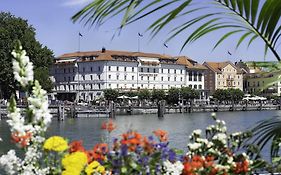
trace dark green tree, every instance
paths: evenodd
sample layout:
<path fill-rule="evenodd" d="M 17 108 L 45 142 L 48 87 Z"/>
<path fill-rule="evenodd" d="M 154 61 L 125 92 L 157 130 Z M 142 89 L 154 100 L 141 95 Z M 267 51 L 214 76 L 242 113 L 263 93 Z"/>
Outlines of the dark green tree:
<path fill-rule="evenodd" d="M 219 101 L 220 102 L 222 102 L 226 100 L 227 99 L 227 95 L 225 90 L 223 89 L 218 89 L 214 92 L 213 97 L 213 98 Z"/>
<path fill-rule="evenodd" d="M 50 81 L 49 76 L 45 76 L 41 77 L 40 76 L 44 73 L 49 74 L 48 70 L 52 63 L 54 57 L 53 52 L 46 47 L 44 47 L 36 40 L 35 35 L 35 30 L 32 26 L 28 24 L 27 20 L 21 19 L 14 16 L 9 13 L 1 12 L 0 15 L 0 58 L 1 62 L 0 67 L 0 77 L 1 91 L 4 98 L 8 98 L 19 88 L 16 84 L 13 76 L 12 65 L 12 57 L 11 53 L 14 47 L 16 39 L 20 41 L 22 45 L 24 50 L 26 50 L 27 54 L 30 58 L 34 65 L 35 77 L 40 78 L 39 80 L 42 84 L 44 89 L 50 91 L 52 88 L 52 83 L 46 86 L 45 85 Z"/>
<path fill-rule="evenodd" d="M 172 87 L 172 88 L 169 89 L 167 93 L 166 100 L 168 104 L 178 104 L 179 99 L 180 89 Z"/>
<path fill-rule="evenodd" d="M 161 89 L 154 89 L 151 94 L 152 101 L 153 100 L 154 100 L 158 102 L 158 101 L 163 100 L 164 100 L 166 95 L 165 96 L 165 91 Z"/>
<path fill-rule="evenodd" d="M 138 93 L 138 96 L 140 100 L 147 100 L 151 98 L 151 92 L 147 89 L 140 89 Z"/>
<path fill-rule="evenodd" d="M 103 91 L 104 95 L 104 98 L 107 100 L 111 100 L 109 101 L 113 100 L 111 101 L 116 101 L 118 96 L 119 96 L 119 94 L 118 90 L 112 89 L 107 89 Z"/>
<path fill-rule="evenodd" d="M 235 89 L 231 88 L 232 89 L 228 89 L 230 95 L 230 99 L 235 103 L 236 103 L 242 100 L 244 96 L 244 92 L 239 89 Z"/>
<path fill-rule="evenodd" d="M 195 90 L 189 87 L 183 87 L 180 89 L 180 93 L 182 98 L 183 99 L 187 101 L 193 100 L 194 99 L 199 98 L 199 94 L 198 91 Z"/>

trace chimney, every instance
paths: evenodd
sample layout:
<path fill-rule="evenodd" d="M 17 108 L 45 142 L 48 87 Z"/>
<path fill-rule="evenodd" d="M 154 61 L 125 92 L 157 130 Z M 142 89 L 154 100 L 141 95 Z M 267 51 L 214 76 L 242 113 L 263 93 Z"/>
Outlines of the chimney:
<path fill-rule="evenodd" d="M 104 47 L 102 47 L 102 53 L 105 53 L 106 52 L 106 48 Z"/>

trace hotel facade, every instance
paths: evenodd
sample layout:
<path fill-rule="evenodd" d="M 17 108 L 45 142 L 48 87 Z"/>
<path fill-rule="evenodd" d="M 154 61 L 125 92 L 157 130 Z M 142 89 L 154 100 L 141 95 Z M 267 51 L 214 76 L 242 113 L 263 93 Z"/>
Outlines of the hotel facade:
<path fill-rule="evenodd" d="M 206 68 L 195 61 L 185 56 L 172 57 L 165 55 L 149 53 L 119 51 L 105 50 L 104 47 L 101 51 L 83 52 L 70 53 L 64 54 L 56 58 L 51 70 L 52 77 L 55 83 L 55 88 L 54 90 L 58 99 L 65 100 L 80 100 L 89 101 L 97 99 L 102 95 L 103 90 L 108 89 L 117 89 L 120 91 L 127 91 L 141 89 L 168 89 L 174 87 L 181 88 L 179 87 L 188 86 L 201 91 L 201 96 L 204 96 L 204 72 Z"/>

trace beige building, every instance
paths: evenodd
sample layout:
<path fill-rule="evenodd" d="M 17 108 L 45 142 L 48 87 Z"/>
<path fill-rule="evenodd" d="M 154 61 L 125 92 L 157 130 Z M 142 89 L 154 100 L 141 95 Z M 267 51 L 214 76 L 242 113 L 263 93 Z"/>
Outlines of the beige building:
<path fill-rule="evenodd" d="M 243 91 L 243 76 L 242 71 L 229 61 L 225 61 L 227 62 L 204 62 L 203 65 L 207 67 L 208 70 L 205 73 L 205 88 L 209 90 L 211 94 L 215 92 L 216 89 L 220 89 L 237 88 Z"/>

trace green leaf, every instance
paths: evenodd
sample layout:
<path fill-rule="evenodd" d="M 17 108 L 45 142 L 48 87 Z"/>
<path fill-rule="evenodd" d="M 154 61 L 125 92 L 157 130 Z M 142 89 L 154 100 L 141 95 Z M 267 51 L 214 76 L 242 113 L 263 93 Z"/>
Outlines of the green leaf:
<path fill-rule="evenodd" d="M 241 37 L 238 42 L 236 46 L 236 50 L 240 45 L 249 35 L 253 33 L 251 30 L 250 32 L 248 32 L 241 36 Z"/>

